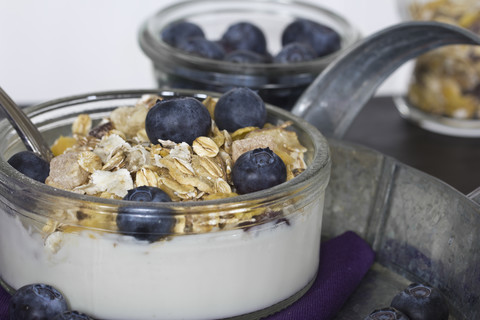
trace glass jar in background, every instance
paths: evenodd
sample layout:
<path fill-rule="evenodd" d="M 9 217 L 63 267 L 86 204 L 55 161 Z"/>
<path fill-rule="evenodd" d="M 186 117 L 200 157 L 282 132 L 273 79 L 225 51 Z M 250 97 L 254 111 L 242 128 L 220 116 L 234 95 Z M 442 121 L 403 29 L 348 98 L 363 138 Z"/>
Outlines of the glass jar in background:
<path fill-rule="evenodd" d="M 159 87 L 193 89 L 220 92 L 224 92 L 234 87 L 245 86 L 257 91 L 264 101 L 289 110 L 303 92 L 326 66 L 340 54 L 360 39 L 359 33 L 350 22 L 339 14 L 317 5 L 295 1 L 229 0 L 196 0 L 180 2 L 164 8 L 147 19 L 141 28 L 139 35 L 140 47 L 153 64 L 154 74 Z M 279 63 L 238 63 L 221 60 L 214 60 L 188 54 L 169 45 L 161 39 L 161 31 L 171 23 L 181 21 L 190 21 L 200 26 L 208 39 L 220 39 L 223 32 L 234 23 L 244 21 L 254 23 L 264 32 L 267 42 L 268 52 L 272 54 L 280 51 L 282 30 L 297 18 L 308 19 L 326 25 L 338 33 L 341 40 L 340 49 L 328 55 L 309 61 L 285 64 Z"/>
<path fill-rule="evenodd" d="M 396 103 L 399 110 L 404 117 L 431 131 L 456 136 L 480 136 L 480 47 L 467 45 L 452 45 L 433 50 L 416 59 L 406 97 L 396 98 Z M 430 20 L 453 24 L 467 29 L 480 35 L 480 3 L 476 0 L 428 0 L 424 1 L 414 0 L 400 0 L 402 14 L 406 20 Z"/>

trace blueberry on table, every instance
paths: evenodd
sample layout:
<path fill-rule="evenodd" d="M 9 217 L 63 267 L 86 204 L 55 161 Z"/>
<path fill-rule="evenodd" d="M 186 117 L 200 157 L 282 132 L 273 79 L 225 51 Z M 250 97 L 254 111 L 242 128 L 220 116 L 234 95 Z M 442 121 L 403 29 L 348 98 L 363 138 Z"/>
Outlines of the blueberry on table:
<path fill-rule="evenodd" d="M 412 283 L 404 290 L 395 296 L 391 302 L 391 306 L 403 312 L 412 320 L 447 320 L 449 316 L 449 312 L 447 304 L 444 298 L 438 289 L 421 284 L 416 283 Z"/>
<path fill-rule="evenodd" d="M 33 152 L 29 151 L 22 151 L 13 155 L 8 161 L 10 165 L 20 172 L 31 178 L 40 182 L 44 183 L 50 172 L 50 167 L 49 163 L 37 155 Z"/>
<path fill-rule="evenodd" d="M 374 310 L 371 314 L 367 316 L 364 320 L 412 320 L 409 318 L 404 314 L 400 311 L 396 309 L 391 307 L 386 307 L 388 308 L 377 309 L 379 310 Z"/>
<path fill-rule="evenodd" d="M 246 50 L 255 52 L 264 56 L 267 52 L 267 48 L 265 35 L 261 29 L 255 25 L 249 22 L 239 22 L 229 26 L 228 28 L 222 36 L 220 41 L 225 49 L 226 52 L 229 52 L 237 50 Z"/>
<path fill-rule="evenodd" d="M 91 317 L 83 313 L 76 311 L 66 311 L 54 318 L 53 320 L 94 320 Z"/>
<path fill-rule="evenodd" d="M 186 39 L 178 44 L 177 48 L 183 51 L 192 55 L 198 56 L 210 59 L 223 60 L 225 56 L 225 52 L 223 47 L 219 44 L 217 42 L 211 41 L 201 37 L 196 37 L 192 38 Z"/>
<path fill-rule="evenodd" d="M 139 240 L 145 240 L 150 242 L 154 242 L 171 234 L 176 221 L 168 209 L 161 208 L 124 206 L 119 208 L 116 221 L 119 231 L 123 234 L 132 236 Z M 171 202 L 170 198 L 165 192 L 158 188 L 149 186 L 141 186 L 136 188 L 129 190 L 127 194 L 123 199 L 129 201 L 152 202 Z"/>
<path fill-rule="evenodd" d="M 274 57 L 273 62 L 285 64 L 290 63 L 294 63 L 314 60 L 317 56 L 313 48 L 309 45 L 305 43 L 296 42 L 292 42 L 283 47 L 281 51 Z"/>
<path fill-rule="evenodd" d="M 172 23 L 166 27 L 162 30 L 161 35 L 162 40 L 172 46 L 177 47 L 179 43 L 185 40 L 190 38 L 197 37 L 204 38 L 205 36 L 203 30 L 197 25 L 193 23 L 185 21 L 178 22 Z"/>
<path fill-rule="evenodd" d="M 244 153 L 235 161 L 232 171 L 232 177 L 233 183 L 238 193 L 244 194 L 269 188 L 284 182 L 286 181 L 286 167 L 281 158 L 268 148 L 257 148 Z"/>
<path fill-rule="evenodd" d="M 229 90 L 220 97 L 216 104 L 214 112 L 214 118 L 217 125 L 221 130 L 226 130 L 232 132 L 238 129 L 251 126 L 258 127 L 263 127 L 266 121 L 267 114 L 265 104 L 259 95 L 251 89 L 244 87 L 240 87 Z"/>
<path fill-rule="evenodd" d="M 177 143 L 185 142 L 191 145 L 194 140 L 200 136 L 206 136 L 211 128 L 211 117 L 206 107 L 199 101 L 194 98 L 187 97 L 159 101 L 151 108 L 147 114 L 145 122 L 145 130 L 150 141 L 154 144 L 159 144 L 158 139 L 175 141 Z"/>
<path fill-rule="evenodd" d="M 309 44 L 315 50 L 318 57 L 324 56 L 339 50 L 341 45 L 341 40 L 339 34 L 334 30 L 322 24 L 306 19 L 297 19 L 285 28 L 282 34 L 282 45 L 284 46 L 293 42 L 301 42 Z"/>
<path fill-rule="evenodd" d="M 68 310 L 67 302 L 62 294 L 58 290 L 51 286 L 46 284 L 29 284 L 31 285 L 26 285 L 17 290 L 15 294 L 11 298 L 8 309 L 9 319 L 14 320 L 22 319 L 25 320 L 52 319 L 56 316 Z"/>

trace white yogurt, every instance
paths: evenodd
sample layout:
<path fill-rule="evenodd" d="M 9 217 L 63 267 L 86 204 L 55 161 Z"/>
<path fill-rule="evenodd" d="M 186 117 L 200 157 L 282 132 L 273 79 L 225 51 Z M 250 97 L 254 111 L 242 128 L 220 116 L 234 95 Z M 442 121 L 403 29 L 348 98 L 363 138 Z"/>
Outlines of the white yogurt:
<path fill-rule="evenodd" d="M 59 244 L 57 252 L 47 245 L 40 234 L 26 229 L 18 217 L 0 211 L 0 276 L 7 284 L 16 289 L 30 283 L 46 283 L 54 286 L 64 293 L 73 309 L 81 311 L 100 319 L 169 319 L 217 319 L 239 315 L 266 308 L 291 296 L 301 290 L 314 278 L 318 268 L 323 195 L 303 208 L 302 212 L 288 215 L 288 223 L 271 223 L 247 230 L 233 230 L 175 237 L 168 241 L 149 243 L 138 241 L 128 236 L 83 232 L 79 234 L 67 233 L 57 233 Z"/>

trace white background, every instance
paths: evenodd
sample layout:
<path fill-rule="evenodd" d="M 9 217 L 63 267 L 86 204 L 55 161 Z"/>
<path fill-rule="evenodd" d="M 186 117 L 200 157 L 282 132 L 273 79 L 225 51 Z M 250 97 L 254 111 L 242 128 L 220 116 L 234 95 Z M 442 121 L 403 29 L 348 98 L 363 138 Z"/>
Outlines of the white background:
<path fill-rule="evenodd" d="M 172 0 L 13 0 L 0 0 L 0 86 L 18 103 L 23 104 L 40 102 L 69 95 L 98 91 L 123 89 L 152 88 L 156 86 L 150 63 L 138 46 L 137 35 L 140 26 L 144 20 L 160 9 L 176 1 Z M 400 21 L 396 0 L 303 0 L 321 5 L 340 13 L 352 22 L 364 36 L 368 35 Z M 388 79 L 377 92 L 377 95 L 403 93 L 408 76 L 407 67 L 403 67 Z"/>

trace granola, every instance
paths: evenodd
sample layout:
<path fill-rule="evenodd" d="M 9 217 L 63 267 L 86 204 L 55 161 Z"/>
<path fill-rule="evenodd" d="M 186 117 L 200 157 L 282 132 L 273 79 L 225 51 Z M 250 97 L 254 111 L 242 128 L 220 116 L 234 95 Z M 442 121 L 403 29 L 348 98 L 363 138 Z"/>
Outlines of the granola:
<path fill-rule="evenodd" d="M 234 162 L 244 152 L 257 148 L 269 147 L 284 161 L 287 168 L 287 180 L 292 179 L 306 168 L 304 153 L 308 150 L 299 142 L 295 132 L 288 130 L 291 123 L 276 125 L 267 124 L 264 128 L 249 127 L 240 129 L 232 133 L 218 128 L 213 119 L 208 136 L 201 136 L 194 140 L 191 146 L 184 142 L 178 143 L 167 140 L 159 140 L 158 144 L 151 144 L 146 136 L 144 124 L 147 112 L 161 96 L 148 95 L 141 98 L 135 106 L 127 107 L 123 106 L 114 110 L 111 115 L 92 128 L 92 122 L 87 114 L 80 115 L 72 126 L 72 133 L 75 143 L 64 143 L 65 136 L 55 143 L 58 155 L 51 161 L 51 174 L 45 182 L 52 186 L 78 193 L 112 199 L 122 199 L 130 189 L 141 186 L 151 186 L 160 188 L 168 194 L 173 201 L 195 201 L 219 199 L 237 195 L 231 179 L 231 173 Z M 226 217 L 219 215 L 207 219 L 203 218 L 179 222 L 184 230 L 205 231 L 229 223 L 240 223 L 264 212 L 256 209 Z M 209 97 L 203 102 L 213 115 L 216 99 Z M 92 223 L 92 217 L 79 219 L 82 225 Z"/>

